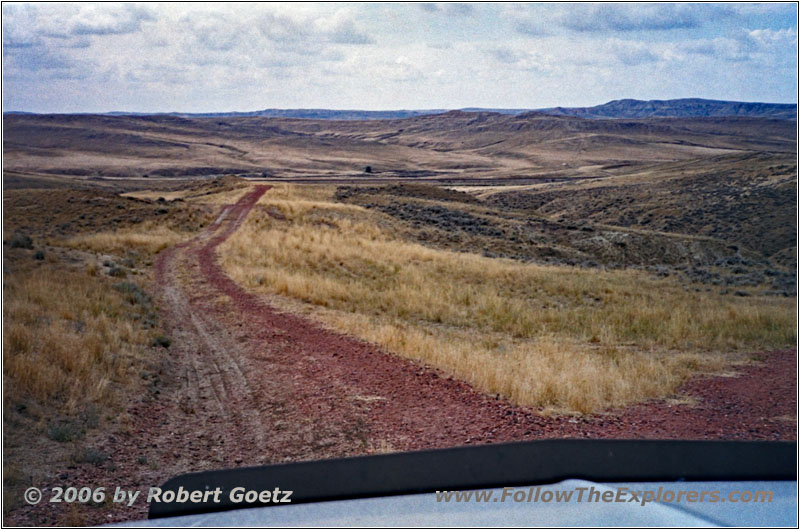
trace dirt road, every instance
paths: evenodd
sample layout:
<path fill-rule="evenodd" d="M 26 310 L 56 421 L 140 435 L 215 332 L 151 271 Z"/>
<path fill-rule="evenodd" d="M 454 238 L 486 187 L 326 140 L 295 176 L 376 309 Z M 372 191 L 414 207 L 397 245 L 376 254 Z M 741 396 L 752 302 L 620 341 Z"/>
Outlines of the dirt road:
<path fill-rule="evenodd" d="M 110 455 L 113 466 L 76 466 L 54 480 L 53 484 L 93 484 L 145 488 L 184 472 L 382 452 L 546 438 L 578 437 L 730 439 L 796 439 L 796 352 L 788 350 L 763 354 L 764 361 L 743 371 L 739 377 L 697 379 L 682 387 L 680 394 L 694 397 L 690 404 L 651 403 L 583 418 L 544 417 L 473 390 L 470 386 L 424 366 L 390 355 L 363 341 L 326 330 L 304 318 L 275 310 L 259 297 L 242 289 L 223 272 L 216 259 L 216 247 L 238 228 L 269 186 L 257 186 L 234 205 L 224 206 L 217 220 L 199 237 L 159 254 L 155 267 L 161 309 L 173 342 L 162 363 L 161 377 L 131 410 L 132 426 L 128 433 L 98 440 L 98 448 Z M 87 524 L 145 517 L 145 502 L 132 507 L 89 511 Z M 14 519 L 44 523 L 64 520 L 58 507 L 23 508 Z"/>
<path fill-rule="evenodd" d="M 602 415 L 583 418 L 545 418 L 496 398 L 477 393 L 468 385 L 410 361 L 393 356 L 357 339 L 326 330 L 302 317 L 279 312 L 257 296 L 242 289 L 223 272 L 216 259 L 215 248 L 235 230 L 268 187 L 258 186 L 236 204 L 225 208 L 216 223 L 203 236 L 162 256 L 156 274 L 167 298 L 171 324 L 187 375 L 186 394 L 180 397 L 188 403 L 198 402 L 198 386 L 214 399 L 201 399 L 210 409 L 202 412 L 222 421 L 217 437 L 230 436 L 221 465 L 251 464 L 310 459 L 389 450 L 403 450 L 548 437 L 703 438 L 783 439 L 796 437 L 792 419 L 795 408 L 795 351 L 767 353 L 765 364 L 748 369 L 741 377 L 698 380 L 688 383 L 679 393 L 696 398 L 686 405 L 648 404 Z M 202 429 L 193 424 L 186 434 L 190 438 Z"/>

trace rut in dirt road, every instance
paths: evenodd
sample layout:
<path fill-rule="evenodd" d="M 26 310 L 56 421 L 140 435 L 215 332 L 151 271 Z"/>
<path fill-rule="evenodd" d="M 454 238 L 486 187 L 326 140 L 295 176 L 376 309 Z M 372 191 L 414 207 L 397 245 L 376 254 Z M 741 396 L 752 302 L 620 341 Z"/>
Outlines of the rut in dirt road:
<path fill-rule="evenodd" d="M 177 438 L 209 442 L 206 455 L 198 454 L 199 458 L 217 467 L 319 458 L 364 452 L 367 443 L 366 420 L 357 411 L 338 406 L 334 417 L 329 412 L 334 401 L 321 389 L 308 384 L 297 371 L 297 355 L 287 355 L 280 330 L 269 330 L 271 338 L 265 341 L 262 334 L 267 330 L 249 314 L 237 311 L 234 302 L 218 304 L 227 294 L 208 279 L 219 276 L 214 251 L 241 223 L 267 187 L 259 186 L 234 205 L 224 207 L 215 222 L 201 235 L 162 254 L 156 264 L 156 275 L 165 309 L 168 328 L 175 339 L 173 349 L 173 372 L 177 374 L 178 384 L 170 386 L 171 393 L 165 400 L 179 403 L 178 410 L 163 413 L 167 418 L 170 433 Z"/>
<path fill-rule="evenodd" d="M 186 388 L 181 397 L 190 405 L 199 399 L 212 419 L 199 418 L 186 429 L 187 435 L 208 428 L 239 455 L 232 463 L 253 464 L 359 454 L 387 450 L 403 450 L 552 437 L 687 438 L 749 438 L 772 439 L 797 437 L 792 424 L 779 418 L 791 415 L 796 377 L 788 376 L 778 381 L 775 391 L 788 397 L 780 402 L 741 394 L 749 376 L 728 380 L 712 378 L 715 395 L 701 397 L 708 403 L 726 402 L 725 414 L 711 407 L 647 404 L 599 416 L 580 418 L 544 417 L 473 390 L 468 384 L 448 377 L 435 370 L 389 354 L 366 342 L 322 328 L 305 318 L 275 310 L 262 298 L 241 288 L 226 275 L 216 260 L 216 247 L 239 227 L 268 187 L 258 185 L 235 204 L 224 207 L 218 219 L 201 236 L 162 255 L 157 265 L 157 276 L 167 302 L 168 320 L 174 331 L 186 376 Z M 779 367 L 797 357 L 794 351 L 784 351 L 765 356 Z M 756 369 L 752 376 L 762 378 L 771 371 L 769 365 Z"/>
<path fill-rule="evenodd" d="M 382 352 L 356 339 L 328 331 L 302 318 L 276 312 L 253 295 L 242 290 L 223 273 L 216 260 L 215 248 L 235 231 L 267 188 L 260 185 L 234 205 L 224 207 L 216 221 L 201 235 L 160 255 L 155 270 L 165 305 L 169 330 L 175 338 L 174 357 L 182 383 L 171 399 L 180 403 L 180 410 L 197 419 L 173 417 L 174 429 L 190 439 L 196 437 L 222 442 L 226 453 L 238 455 L 230 461 L 220 452 L 215 457 L 228 464 L 253 464 L 367 453 L 373 451 L 468 443 L 483 427 L 478 409 L 497 409 L 500 404 L 471 390 L 465 383 L 441 378 L 437 373 Z"/>

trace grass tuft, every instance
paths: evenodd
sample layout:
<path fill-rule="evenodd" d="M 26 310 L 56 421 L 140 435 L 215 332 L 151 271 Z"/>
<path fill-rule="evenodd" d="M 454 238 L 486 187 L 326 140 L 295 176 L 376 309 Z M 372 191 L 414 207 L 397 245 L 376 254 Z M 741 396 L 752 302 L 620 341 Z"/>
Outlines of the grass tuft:
<path fill-rule="evenodd" d="M 48 437 L 55 441 L 64 443 L 78 439 L 84 436 L 84 431 L 79 424 L 74 421 L 57 421 L 49 423 L 47 430 Z"/>
<path fill-rule="evenodd" d="M 9 242 L 11 248 L 33 249 L 33 243 L 32 238 L 27 235 L 19 233 L 15 233 L 11 238 Z"/>
<path fill-rule="evenodd" d="M 159 335 L 154 338 L 152 342 L 152 346 L 167 348 L 169 348 L 171 344 L 171 339 L 164 335 Z"/>

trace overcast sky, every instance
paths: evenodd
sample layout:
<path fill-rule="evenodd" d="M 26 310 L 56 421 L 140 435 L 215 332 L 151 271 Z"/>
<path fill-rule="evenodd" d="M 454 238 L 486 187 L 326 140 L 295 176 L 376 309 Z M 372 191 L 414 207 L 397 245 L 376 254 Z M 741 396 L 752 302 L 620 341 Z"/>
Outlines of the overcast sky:
<path fill-rule="evenodd" d="M 590 106 L 621 98 L 656 99 L 699 97 L 715 99 L 796 103 L 797 87 L 797 9 L 795 4 L 297 4 L 133 4 L 3 3 L 3 109 L 42 112 L 169 111 L 198 112 L 256 110 L 266 108 L 413 109 L 480 107 L 533 108 L 556 106 Z"/>

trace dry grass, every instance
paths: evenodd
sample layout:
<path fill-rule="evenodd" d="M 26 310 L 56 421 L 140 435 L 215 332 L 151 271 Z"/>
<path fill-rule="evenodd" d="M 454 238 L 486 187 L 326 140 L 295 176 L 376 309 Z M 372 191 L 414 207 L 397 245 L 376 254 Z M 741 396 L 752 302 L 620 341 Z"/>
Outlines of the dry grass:
<path fill-rule="evenodd" d="M 121 291 L 111 286 L 120 282 L 99 274 L 98 265 L 90 260 L 84 270 L 68 267 L 56 259 L 44 261 L 40 267 L 31 267 L 32 260 L 28 258 L 16 263 L 13 273 L 4 274 L 3 328 L 6 339 L 4 343 L 4 375 L 8 384 L 3 398 L 19 401 L 31 399 L 39 403 L 61 402 L 65 404 L 64 413 L 74 412 L 76 408 L 92 402 L 111 404 L 113 383 L 124 382 L 137 359 L 158 333 L 153 327 L 156 317 L 149 300 L 141 291 Z M 122 257 L 133 255 L 153 255 L 194 235 L 207 221 L 208 214 L 201 208 L 190 208 L 171 217 L 165 216 L 107 231 L 81 233 L 65 238 L 51 238 L 52 244 Z M 214 204 L 234 200 L 248 189 L 243 187 L 200 196 L 198 202 Z"/>
<path fill-rule="evenodd" d="M 219 205 L 232 204 L 236 202 L 251 189 L 250 186 L 244 185 L 235 189 L 223 191 L 218 193 L 214 193 L 195 196 L 190 195 L 186 198 L 192 202 L 202 204 Z"/>
<path fill-rule="evenodd" d="M 147 254 L 155 254 L 168 247 L 181 242 L 192 236 L 191 232 L 180 231 L 152 222 L 147 222 L 113 231 L 104 231 L 93 233 L 79 234 L 58 242 L 63 246 L 96 252 L 123 255 L 131 251 L 141 252 Z"/>
<path fill-rule="evenodd" d="M 114 230 L 103 230 L 78 234 L 67 238 L 60 238 L 54 243 L 68 247 L 102 253 L 124 255 L 132 251 L 145 254 L 154 255 L 166 248 L 182 242 L 192 237 L 208 223 L 218 205 L 234 203 L 251 188 L 246 185 L 232 189 L 227 189 L 214 193 L 208 193 L 207 189 L 195 190 L 185 190 L 172 192 L 150 191 L 135 192 L 122 195 L 143 198 L 153 198 L 164 197 L 168 202 L 179 198 L 187 200 L 190 206 L 171 219 L 150 219 Z M 192 193 L 201 195 L 190 196 Z"/>
<path fill-rule="evenodd" d="M 80 466 L 98 439 L 108 441 L 118 434 L 130 434 L 135 418 L 126 411 L 131 404 L 157 395 L 158 378 L 168 361 L 170 340 L 160 328 L 157 310 L 146 290 L 152 273 L 152 254 L 192 236 L 209 222 L 217 209 L 202 202 L 213 203 L 221 193 L 167 205 L 122 199 L 109 193 L 68 190 L 61 192 L 24 191 L 13 193 L 5 200 L 4 225 L 10 237 L 21 227 L 33 238 L 34 249 L 4 247 L 3 330 L 4 483 L 4 516 L 25 505 L 21 494 L 28 486 L 39 486 L 68 467 Z M 81 524 L 81 512 L 59 520 Z M 45 259 L 34 259 L 34 250 L 43 249 Z M 106 473 L 113 473 L 114 462 L 104 462 Z"/>
<path fill-rule="evenodd" d="M 670 394 L 692 371 L 720 369 L 724 362 L 722 352 L 788 345 L 796 339 L 794 301 L 753 298 L 745 300 L 688 292 L 672 280 L 660 280 L 632 271 L 605 272 L 564 267 L 538 266 L 428 248 L 394 238 L 383 217 L 356 206 L 331 202 L 329 189 L 283 186 L 266 194 L 261 202 L 266 208 L 253 212 L 243 227 L 220 248 L 222 264 L 235 280 L 249 288 L 288 297 L 318 307 L 317 315 L 329 325 L 377 343 L 398 354 L 433 364 L 489 393 L 499 393 L 521 404 L 560 410 L 588 412 Z"/>
<path fill-rule="evenodd" d="M 146 200 L 157 200 L 162 198 L 167 202 L 171 202 L 177 200 L 189 200 L 193 202 L 207 204 L 229 204 L 234 203 L 251 189 L 248 185 L 244 184 L 237 188 L 223 191 L 216 193 L 209 193 L 208 188 L 196 189 L 192 188 L 180 190 L 143 190 L 124 193 L 119 196 L 124 197 L 131 197 Z"/>
<path fill-rule="evenodd" d="M 184 199 L 193 192 L 190 190 L 138 190 L 136 191 L 128 192 L 120 194 L 121 197 L 130 197 L 145 200 L 157 200 L 161 198 L 168 202 L 180 199 Z"/>
<path fill-rule="evenodd" d="M 115 386 L 137 380 L 135 366 L 141 359 L 143 348 L 149 344 L 151 332 L 133 319 L 136 314 L 139 321 L 146 317 L 147 307 L 133 305 L 123 294 L 110 287 L 109 280 L 94 277 L 87 273 L 45 266 L 4 276 L 3 332 L 5 337 L 3 348 L 4 399 L 22 403 L 28 401 L 46 405 L 57 413 L 71 414 L 88 403 L 110 406 L 115 402 Z"/>

